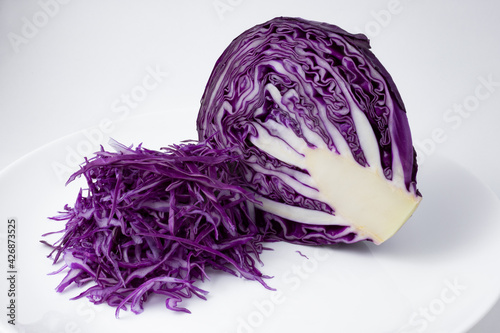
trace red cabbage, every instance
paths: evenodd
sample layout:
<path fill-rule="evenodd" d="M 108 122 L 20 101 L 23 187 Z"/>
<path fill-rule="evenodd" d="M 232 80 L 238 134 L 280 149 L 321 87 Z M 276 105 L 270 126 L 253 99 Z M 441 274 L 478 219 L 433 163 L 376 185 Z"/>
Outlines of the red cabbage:
<path fill-rule="evenodd" d="M 101 151 L 87 161 L 68 181 L 84 175 L 88 188 L 80 192 L 73 207 L 65 205 L 65 211 L 53 219 L 66 222 L 62 238 L 53 245 L 54 262 L 63 261 L 66 275 L 57 288 L 61 292 L 71 285 L 91 285 L 76 298 L 86 297 L 95 303 L 108 303 L 119 311 L 128 307 L 135 313 L 142 312 L 144 303 L 152 293 L 166 296 L 166 307 L 172 310 L 190 312 L 179 304 L 183 299 L 195 296 L 204 299 L 207 292 L 195 284 L 208 278 L 210 270 L 218 270 L 259 282 L 267 288 L 266 278 L 257 267 L 266 241 L 285 241 L 300 244 L 317 245 L 368 240 L 380 244 L 394 234 L 413 213 L 421 199 L 416 180 L 417 164 L 404 104 L 390 75 L 371 52 L 368 40 L 364 35 L 349 33 L 333 25 L 296 18 L 279 17 L 254 27 L 235 38 L 217 61 L 204 92 L 197 121 L 199 142 L 168 146 L 162 151 L 149 150 L 139 146 L 134 149 L 115 143 L 116 152 Z"/>
<path fill-rule="evenodd" d="M 351 34 L 334 25 L 297 18 L 278 17 L 249 29 L 234 39 L 217 61 L 204 92 L 197 121 L 199 140 L 210 140 L 218 147 L 235 146 L 244 157 L 242 168 L 249 185 L 262 203 L 257 210 L 264 227 L 275 234 L 276 239 L 302 244 L 350 243 L 368 239 L 379 244 L 394 234 L 411 215 L 420 202 L 421 195 L 416 186 L 417 163 L 404 104 L 390 75 L 370 50 L 369 40 L 363 34 Z"/>
<path fill-rule="evenodd" d="M 70 177 L 69 183 L 79 176 L 85 176 L 88 186 L 84 193 L 81 189 L 73 208 L 66 205 L 65 210 L 55 220 L 66 221 L 63 237 L 53 245 L 54 261 L 58 262 L 62 258 L 67 274 L 57 288 L 60 293 L 73 283 L 79 286 L 94 283 L 76 298 L 86 297 L 96 304 L 105 302 L 117 308 L 116 315 L 128 305 L 135 314 L 143 311 L 143 304 L 151 293 L 166 295 L 166 307 L 172 310 L 190 312 L 177 304 L 183 299 L 195 296 L 205 299 L 206 292 L 195 285 L 195 281 L 202 281 L 207 278 L 209 269 L 219 270 L 248 279 L 258 281 L 268 288 L 263 279 L 267 277 L 255 266 L 263 249 L 262 239 L 254 219 L 254 208 L 255 199 L 252 193 L 240 186 L 241 180 L 238 171 L 239 158 L 231 148 L 213 148 L 206 144 L 189 143 L 171 146 L 160 152 L 138 147 L 134 149 L 116 145 L 118 152 L 109 152 L 102 150 L 84 164 L 80 170 Z"/>

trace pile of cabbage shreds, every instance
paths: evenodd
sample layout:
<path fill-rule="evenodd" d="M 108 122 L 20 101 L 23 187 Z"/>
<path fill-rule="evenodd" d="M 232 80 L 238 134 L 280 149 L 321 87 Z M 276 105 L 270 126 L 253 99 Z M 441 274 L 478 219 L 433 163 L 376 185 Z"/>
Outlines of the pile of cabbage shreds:
<path fill-rule="evenodd" d="M 263 280 L 264 276 L 255 265 L 263 249 L 262 240 L 252 216 L 254 199 L 252 193 L 237 185 L 241 183 L 240 175 L 237 171 L 239 157 L 230 149 L 215 149 L 206 143 L 173 145 L 161 151 L 152 151 L 139 146 L 134 149 L 115 143 L 116 152 L 100 151 L 85 163 L 80 170 L 71 176 L 69 183 L 79 176 L 85 176 L 88 185 L 87 196 L 80 192 L 73 208 L 66 206 L 66 211 L 53 219 L 67 221 L 63 237 L 53 245 L 53 256 L 56 263 L 62 255 L 65 264 L 58 272 L 69 269 L 65 277 L 57 288 L 60 293 L 73 283 L 79 286 L 92 282 L 96 283 L 75 298 L 87 297 L 96 304 L 105 302 L 117 308 L 116 315 L 129 304 L 135 314 L 143 312 L 143 304 L 151 293 L 166 295 L 166 307 L 172 310 L 190 312 L 186 309 L 178 306 L 178 302 L 193 295 L 205 299 L 206 291 L 195 286 L 193 282 L 207 278 L 207 269 L 211 268 L 260 282 L 267 287 Z"/>

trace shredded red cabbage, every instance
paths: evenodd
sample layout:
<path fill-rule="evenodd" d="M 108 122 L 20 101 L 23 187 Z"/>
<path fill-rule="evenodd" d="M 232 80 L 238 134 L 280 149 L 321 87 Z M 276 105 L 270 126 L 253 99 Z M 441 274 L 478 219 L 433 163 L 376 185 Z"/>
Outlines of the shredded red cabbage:
<path fill-rule="evenodd" d="M 240 157 L 231 149 L 214 149 L 206 143 L 186 143 L 171 146 L 160 151 L 149 150 L 139 146 L 134 149 L 116 143 L 117 152 L 109 152 L 102 149 L 83 165 L 81 169 L 70 177 L 69 182 L 82 175 L 86 178 L 88 189 L 80 192 L 73 207 L 65 206 L 65 211 L 53 219 L 66 222 L 63 237 L 53 245 L 54 262 L 64 261 L 63 268 L 55 273 L 65 270 L 67 274 L 57 288 L 60 293 L 73 284 L 80 286 L 95 283 L 75 298 L 87 297 L 92 302 L 98 304 L 105 302 L 116 308 L 116 316 L 129 305 L 135 314 L 143 312 L 143 304 L 152 293 L 166 296 L 166 307 L 171 310 L 189 312 L 186 308 L 179 306 L 179 302 L 194 295 L 205 300 L 207 292 L 194 285 L 196 281 L 203 281 L 208 277 L 208 269 L 219 270 L 251 280 L 256 280 L 270 289 L 262 279 L 268 278 L 256 267 L 256 263 L 262 264 L 258 256 L 264 251 L 263 238 L 255 224 L 253 204 L 255 200 L 251 192 L 236 184 L 243 183 L 237 170 Z"/>

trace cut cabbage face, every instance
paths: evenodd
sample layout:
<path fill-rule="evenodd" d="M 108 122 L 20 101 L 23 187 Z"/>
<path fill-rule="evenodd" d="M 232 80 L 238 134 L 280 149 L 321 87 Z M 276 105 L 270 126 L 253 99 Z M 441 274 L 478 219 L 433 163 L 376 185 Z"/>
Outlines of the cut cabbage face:
<path fill-rule="evenodd" d="M 305 208 L 293 207 L 261 197 L 261 209 L 286 219 L 300 223 L 324 225 L 341 225 L 350 227 L 349 232 L 355 232 L 363 239 L 371 239 L 374 243 L 379 244 L 391 237 L 410 217 L 421 201 L 421 197 L 407 191 L 401 178 L 388 181 L 384 176 L 381 169 L 376 167 L 362 167 L 349 155 L 342 155 L 325 147 L 318 147 L 312 149 L 303 144 L 296 146 L 283 145 L 283 140 L 270 136 L 261 126 L 259 130 L 259 136 L 251 138 L 251 142 L 258 148 L 279 160 L 301 168 L 307 170 L 309 175 L 303 178 L 302 183 L 295 186 L 296 191 L 313 199 L 324 202 L 335 209 L 335 215 Z M 288 177 L 283 177 L 283 181 L 289 181 Z M 273 125 L 275 131 L 277 126 Z"/>
<path fill-rule="evenodd" d="M 335 26 L 301 19 L 280 17 L 249 29 L 233 41 L 219 59 L 208 82 L 202 101 L 197 123 L 200 140 L 209 140 L 222 147 L 236 145 L 244 157 L 243 170 L 249 186 L 256 194 L 261 204 L 257 206 L 266 231 L 275 232 L 276 238 L 298 243 L 317 244 L 370 240 L 379 244 L 391 237 L 410 217 L 422 199 L 416 185 L 417 164 L 404 104 L 390 75 L 370 51 L 368 39 L 363 35 L 353 35 Z"/>

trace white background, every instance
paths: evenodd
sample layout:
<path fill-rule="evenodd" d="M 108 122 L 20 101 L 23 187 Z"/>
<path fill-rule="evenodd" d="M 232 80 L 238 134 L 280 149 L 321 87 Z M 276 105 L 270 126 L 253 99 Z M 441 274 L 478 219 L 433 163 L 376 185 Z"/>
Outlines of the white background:
<path fill-rule="evenodd" d="M 375 1 L 328 0 L 287 1 L 213 0 L 166 1 L 154 0 L 135 1 L 31 0 L 0 0 L 0 170 L 32 151 L 70 134 L 101 125 L 101 132 L 110 135 L 121 121 L 149 114 L 161 113 L 170 115 L 171 122 L 192 123 L 192 132 L 186 132 L 186 139 L 195 139 L 195 121 L 203 89 L 216 60 L 230 41 L 247 28 L 277 16 L 295 16 L 336 24 L 348 31 L 365 33 L 371 40 L 373 51 L 392 75 L 406 104 L 415 143 L 423 165 L 436 154 L 447 156 L 462 165 L 500 195 L 500 176 L 498 170 L 500 133 L 497 129 L 500 118 L 500 43 L 498 38 L 500 2 L 494 1 L 379 0 Z M 66 159 L 61 161 L 57 173 L 66 178 L 64 167 L 70 165 L 74 154 L 81 155 L 98 147 L 99 133 L 83 131 L 79 145 L 67 148 Z M 500 324 L 500 306 L 498 305 L 470 333 L 493 332 Z"/>

